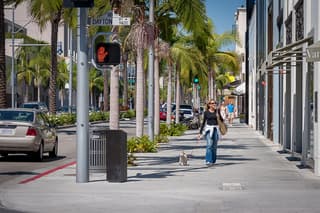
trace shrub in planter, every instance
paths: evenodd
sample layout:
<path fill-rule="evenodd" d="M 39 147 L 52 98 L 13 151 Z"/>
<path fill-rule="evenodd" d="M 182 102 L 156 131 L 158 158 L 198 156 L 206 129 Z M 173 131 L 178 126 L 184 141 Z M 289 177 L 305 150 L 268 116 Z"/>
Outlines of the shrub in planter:
<path fill-rule="evenodd" d="M 157 150 L 157 143 L 150 140 L 148 136 L 145 135 L 141 137 L 133 137 L 127 140 L 127 152 L 130 153 L 137 153 L 152 152 L 156 152 Z"/>

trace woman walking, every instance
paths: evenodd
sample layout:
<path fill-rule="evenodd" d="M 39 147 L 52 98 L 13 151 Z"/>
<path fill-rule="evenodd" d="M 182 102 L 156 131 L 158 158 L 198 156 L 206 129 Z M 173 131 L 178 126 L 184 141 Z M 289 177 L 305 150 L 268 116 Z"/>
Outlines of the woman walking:
<path fill-rule="evenodd" d="M 199 136 L 198 134 L 198 139 L 200 139 L 202 134 L 204 135 L 207 143 L 206 148 L 206 154 L 205 158 L 206 162 L 206 165 L 210 166 L 216 162 L 217 148 L 217 144 L 219 139 L 218 122 L 218 115 L 220 120 L 223 122 L 223 119 L 217 106 L 217 104 L 214 100 L 210 100 L 207 105 L 207 109 L 204 113 L 203 122 L 201 126 Z"/>

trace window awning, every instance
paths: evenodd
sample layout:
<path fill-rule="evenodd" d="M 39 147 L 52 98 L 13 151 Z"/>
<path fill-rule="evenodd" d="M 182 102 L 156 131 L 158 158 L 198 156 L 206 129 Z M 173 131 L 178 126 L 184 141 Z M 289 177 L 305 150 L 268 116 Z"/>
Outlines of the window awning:
<path fill-rule="evenodd" d="M 240 85 L 241 84 L 241 80 L 236 80 L 232 82 L 231 82 L 223 87 L 225 88 L 223 89 L 231 89 L 236 87 Z"/>
<path fill-rule="evenodd" d="M 245 82 L 242 82 L 240 85 L 235 88 L 232 92 L 232 94 L 237 95 L 244 95 L 246 91 L 244 90 L 246 90 L 245 86 Z"/>
<path fill-rule="evenodd" d="M 279 48 L 269 53 L 267 60 L 267 64 L 266 69 L 271 69 L 277 66 L 279 66 L 285 63 L 296 62 L 302 62 L 304 57 L 307 57 L 306 52 L 304 52 L 301 48 L 303 44 L 312 41 L 312 37 L 309 37 L 302 39 L 290 44 L 285 46 L 286 47 Z"/>

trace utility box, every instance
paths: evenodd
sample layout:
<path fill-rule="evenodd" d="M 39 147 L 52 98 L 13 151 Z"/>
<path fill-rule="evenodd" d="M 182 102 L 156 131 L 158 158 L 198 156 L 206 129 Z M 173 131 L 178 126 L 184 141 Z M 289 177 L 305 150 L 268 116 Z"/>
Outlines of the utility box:
<path fill-rule="evenodd" d="M 107 142 L 106 153 L 107 175 L 107 181 L 112 182 L 126 182 L 127 180 L 127 133 L 121 130 L 107 130 L 106 133 Z"/>

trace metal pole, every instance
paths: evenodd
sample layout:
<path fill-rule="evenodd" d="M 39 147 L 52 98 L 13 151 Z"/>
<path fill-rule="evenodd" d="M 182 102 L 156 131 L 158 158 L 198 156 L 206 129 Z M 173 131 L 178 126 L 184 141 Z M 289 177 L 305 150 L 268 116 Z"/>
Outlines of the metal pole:
<path fill-rule="evenodd" d="M 14 108 L 16 107 L 15 94 L 15 85 L 16 87 L 15 80 L 15 51 L 14 47 L 15 39 L 14 33 L 15 21 L 15 12 L 14 14 L 15 9 L 13 7 L 12 10 L 12 43 L 12 52 L 11 73 L 11 104 L 12 108 Z"/>
<path fill-rule="evenodd" d="M 70 114 L 72 111 L 72 86 L 73 70 L 73 47 L 72 43 L 73 41 L 72 36 L 73 36 L 71 27 L 70 29 L 69 27 L 69 56 L 70 60 L 69 65 L 69 105 L 68 110 Z"/>
<path fill-rule="evenodd" d="M 152 43 L 149 48 L 149 55 L 148 74 L 148 133 L 149 137 L 153 142 L 154 136 L 154 44 Z M 150 0 L 149 17 L 149 21 L 153 26 L 154 20 L 154 0 Z"/>
<path fill-rule="evenodd" d="M 198 106 L 197 105 L 198 111 L 199 113 L 200 111 L 200 92 L 199 83 L 197 86 L 197 98 L 198 96 L 197 104 Z"/>
<path fill-rule="evenodd" d="M 77 150 L 76 183 L 85 183 L 89 181 L 89 153 L 88 149 L 89 141 L 88 119 L 89 115 L 88 110 L 89 95 L 88 84 L 88 71 L 87 48 L 86 28 L 87 16 L 87 8 L 78 8 L 78 21 L 79 25 L 78 28 L 77 41 L 78 45 L 77 72 Z"/>

